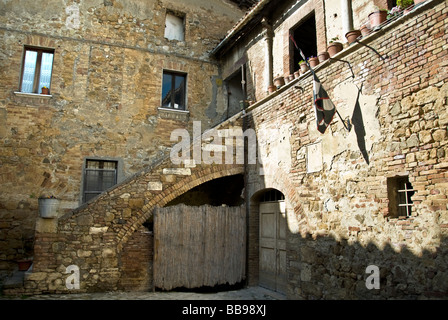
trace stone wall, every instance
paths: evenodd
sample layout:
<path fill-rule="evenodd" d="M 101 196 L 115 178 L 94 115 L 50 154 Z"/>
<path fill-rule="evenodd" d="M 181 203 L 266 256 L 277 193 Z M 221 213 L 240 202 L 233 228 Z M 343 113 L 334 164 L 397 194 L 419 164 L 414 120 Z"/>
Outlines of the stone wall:
<path fill-rule="evenodd" d="M 288 299 L 446 298 L 448 285 L 446 238 L 448 231 L 447 169 L 448 79 L 447 38 L 448 9 L 446 0 L 431 0 L 416 10 L 364 39 L 363 43 L 377 50 L 384 60 L 372 50 L 360 44 L 351 45 L 335 58 L 349 62 L 327 61 L 319 65 L 315 71 L 344 119 L 352 119 L 353 128 L 348 133 L 337 115 L 324 135 L 317 132 L 312 101 L 312 78 L 308 72 L 270 95 L 255 80 L 253 87 L 257 102 L 245 112 L 221 124 L 218 128 L 235 130 L 245 123 L 245 128 L 256 129 L 259 152 L 257 165 L 212 165 L 191 162 L 177 167 L 167 158 L 147 167 L 89 203 L 56 219 L 38 219 L 33 272 L 27 275 L 23 293 L 68 292 L 65 282 L 67 267 L 74 264 L 80 268 L 81 291 L 132 290 L 147 289 L 151 280 L 145 272 L 152 264 L 133 264 L 131 259 L 136 255 L 150 256 L 150 237 L 141 226 L 149 219 L 155 206 L 163 206 L 178 196 L 205 182 L 221 177 L 246 173 L 246 200 L 249 214 L 248 284 L 258 284 L 259 194 L 269 188 L 279 189 L 285 196 L 287 212 L 287 255 Z M 389 209 L 388 178 L 407 175 L 414 189 L 412 215 L 407 218 L 392 216 Z M 55 130 L 54 136 L 64 135 L 63 130 L 49 128 L 43 112 L 49 112 L 62 117 L 64 110 L 46 106 L 47 100 L 40 98 L 35 103 L 43 104 L 38 110 L 5 108 L 17 118 L 14 130 L 0 132 L 9 136 L 20 134 L 19 119 L 33 119 L 41 130 Z M 254 39 L 247 56 L 254 75 L 265 74 L 264 65 L 256 63 L 265 57 L 263 37 Z M 367 289 L 367 268 L 372 265 L 379 268 L 379 289 Z M 16 153 L 28 153 L 15 143 L 10 145 L 11 159 L 19 160 Z M 81 154 L 98 149 L 101 143 L 88 146 L 78 145 Z M 43 163 L 62 169 L 63 162 L 54 161 L 56 157 Z M 285 61 L 285 52 L 275 51 L 274 61 Z M 58 182 L 51 173 L 44 174 L 46 184 Z M 37 152 L 42 153 L 50 147 L 41 140 Z M 10 93 L 12 99 L 31 99 Z M 144 279 L 144 286 L 138 288 L 136 279 Z M 138 240 L 145 240 L 145 246 L 135 247 Z M 216 138 L 223 138 L 230 131 L 222 131 Z M 90 123 L 90 127 L 98 129 L 105 127 Z M 22 132 L 22 146 L 28 141 Z M 162 128 L 170 128 L 167 121 Z M 284 33 L 275 36 L 285 37 Z"/>
<path fill-rule="evenodd" d="M 58 218 L 50 219 L 38 218 L 37 221 L 32 272 L 26 274 L 23 288 L 6 290 L 6 294 L 33 294 L 52 293 L 101 292 L 119 290 L 142 291 L 153 290 L 152 264 L 153 238 L 146 225 L 152 221 L 153 211 L 156 207 L 163 207 L 181 195 L 206 182 L 220 178 L 244 174 L 244 164 L 227 164 L 207 164 L 196 158 L 177 165 L 173 163 L 172 159 L 169 155 L 156 164 L 141 171 L 81 207 Z M 242 117 L 236 116 L 216 127 L 213 143 L 204 136 L 191 145 L 207 150 L 213 145 L 224 147 L 224 137 L 242 127 Z M 72 274 L 66 270 L 72 266 L 79 268 L 79 288 L 75 289 L 67 287 L 66 282 Z M 225 144 L 233 158 L 236 154 L 236 143 Z M 221 152 L 222 157 L 225 158 L 225 152 Z"/>
<path fill-rule="evenodd" d="M 14 260 L 22 256 L 21 239 L 34 237 L 38 197 L 50 194 L 60 199 L 60 216 L 81 204 L 83 165 L 86 158 L 106 158 L 120 161 L 120 180 L 133 175 L 164 155 L 174 143 L 170 139 L 171 132 L 179 127 L 191 130 L 193 120 L 201 121 L 204 129 L 222 121 L 226 114 L 223 100 L 219 98 L 222 87 L 217 63 L 211 60 L 208 54 L 243 13 L 235 6 L 223 1 L 167 1 L 149 0 L 71 1 L 51 0 L 42 5 L 32 1 L 3 1 L 0 10 L 0 140 L 0 182 L 2 189 L 0 196 L 0 251 L 1 269 L 9 270 L 15 266 Z M 24 94 L 18 93 L 25 45 L 55 49 L 50 96 Z M 161 103 L 162 73 L 164 69 L 187 73 L 187 114 L 159 110 Z M 185 19 L 185 41 L 168 40 L 164 38 L 165 16 L 167 11 L 183 14 Z"/>
<path fill-rule="evenodd" d="M 353 128 L 348 132 L 337 115 L 323 136 L 317 131 L 312 100 L 312 78 L 309 72 L 249 108 L 246 119 L 257 132 L 258 146 L 266 151 L 263 166 L 252 166 L 248 172 L 247 199 L 251 199 L 249 231 L 249 281 L 256 285 L 258 265 L 258 193 L 269 188 L 279 189 L 286 196 L 288 225 L 287 250 L 288 297 L 294 299 L 354 299 L 435 298 L 446 297 L 448 293 L 447 242 L 448 230 L 447 169 L 448 79 L 447 38 L 448 9 L 446 1 L 428 1 L 425 5 L 361 41 L 377 50 L 384 62 L 374 51 L 359 44 L 350 46 L 336 57 L 348 62 L 326 61 L 314 70 L 343 118 L 352 120 Z M 408 218 L 392 216 L 389 209 L 388 178 L 407 175 L 414 190 L 412 215 Z M 366 282 L 369 274 L 365 271 L 370 264 L 379 267 L 380 289 L 367 289 Z M 279 166 L 268 159 L 281 159 L 284 166 Z M 284 157 L 289 153 L 290 161 Z M 273 56 L 278 60 L 285 57 Z"/>

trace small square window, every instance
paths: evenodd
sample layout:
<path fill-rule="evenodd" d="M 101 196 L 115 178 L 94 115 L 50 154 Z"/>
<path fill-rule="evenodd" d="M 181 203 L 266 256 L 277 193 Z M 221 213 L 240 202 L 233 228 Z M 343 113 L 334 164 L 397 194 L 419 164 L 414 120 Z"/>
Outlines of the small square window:
<path fill-rule="evenodd" d="M 411 216 L 412 212 L 413 203 L 412 198 L 415 192 L 407 176 L 403 177 L 393 177 L 387 179 L 387 183 L 389 203 L 389 215 L 392 217 L 407 217 Z"/>
<path fill-rule="evenodd" d="M 48 49 L 29 47 L 25 47 L 25 54 L 24 54 L 22 70 L 20 86 L 20 92 L 27 93 L 35 93 L 42 94 L 42 88 L 46 87 L 50 90 L 52 71 L 54 54 L 54 50 Z"/>
<path fill-rule="evenodd" d="M 180 15 L 181 14 L 176 14 L 169 12 L 168 11 L 166 15 L 165 28 L 165 32 L 164 37 L 169 40 L 173 40 L 184 41 L 185 39 L 185 29 L 184 16 Z"/>
<path fill-rule="evenodd" d="M 186 75 L 179 73 L 164 71 L 163 73 L 162 96 L 162 107 L 165 108 L 184 110 L 186 109 Z"/>

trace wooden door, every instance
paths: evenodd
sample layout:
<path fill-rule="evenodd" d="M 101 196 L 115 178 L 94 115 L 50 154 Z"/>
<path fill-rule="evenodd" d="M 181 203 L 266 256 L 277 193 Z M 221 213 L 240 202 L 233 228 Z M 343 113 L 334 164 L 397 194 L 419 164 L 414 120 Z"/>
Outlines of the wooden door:
<path fill-rule="evenodd" d="M 167 290 L 180 287 L 194 288 L 224 284 L 233 285 L 245 279 L 246 252 L 246 222 L 245 207 L 218 207 L 206 206 L 194 207 L 183 205 L 159 208 L 154 212 L 154 284 L 156 288 Z"/>
<path fill-rule="evenodd" d="M 260 285 L 269 289 L 284 293 L 286 292 L 286 213 L 284 201 L 276 201 L 272 202 L 265 202 L 260 204 L 260 246 L 259 250 L 260 262 L 259 266 L 260 274 Z"/>

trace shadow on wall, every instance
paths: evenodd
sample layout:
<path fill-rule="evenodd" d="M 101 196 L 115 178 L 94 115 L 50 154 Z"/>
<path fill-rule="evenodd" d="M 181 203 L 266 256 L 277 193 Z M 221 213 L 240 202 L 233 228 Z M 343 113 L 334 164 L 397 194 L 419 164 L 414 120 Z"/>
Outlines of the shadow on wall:
<path fill-rule="evenodd" d="M 356 133 L 358 146 L 361 153 L 367 164 L 370 163 L 365 141 L 366 133 L 363 120 L 363 117 L 359 100 L 362 90 L 362 86 L 358 89 L 358 93 L 351 120 L 351 122 L 354 127 L 355 133 Z"/>
<path fill-rule="evenodd" d="M 288 299 L 303 299 L 307 300 L 324 299 L 448 299 L 448 256 L 446 228 L 435 221 L 430 230 L 419 229 L 417 223 L 399 219 L 395 221 L 381 221 L 372 226 L 354 227 L 342 226 L 343 216 L 330 224 L 322 210 L 317 209 L 304 213 L 312 205 L 311 200 L 320 194 L 320 189 L 328 183 L 317 178 L 315 183 L 295 182 L 295 177 L 290 171 L 276 170 L 272 176 L 259 176 L 259 165 L 248 166 L 249 173 L 247 189 L 251 192 L 248 199 L 257 194 L 258 190 L 275 188 L 283 193 L 292 213 L 288 213 L 286 247 L 287 295 Z M 257 283 L 259 264 L 259 217 L 258 202 L 251 202 L 249 234 L 249 270 L 252 283 Z M 364 121 L 358 100 L 352 115 L 359 148 L 366 162 L 370 161 L 367 155 L 366 148 Z M 319 225 L 311 226 L 308 220 L 313 214 L 326 226 L 321 229 Z M 246 119 L 245 128 L 258 126 L 250 113 Z M 276 120 L 274 115 L 265 113 L 265 122 Z M 361 199 L 366 194 L 352 195 Z M 437 212 L 425 214 L 437 216 Z M 364 213 L 359 209 L 360 217 Z M 388 237 L 386 232 L 392 232 Z"/>
<path fill-rule="evenodd" d="M 447 239 L 443 238 L 438 248 L 433 251 L 424 249 L 421 254 L 417 255 L 403 245 L 398 252 L 389 242 L 380 248 L 372 242 L 364 246 L 349 239 L 339 241 L 327 236 L 321 236 L 314 239 L 309 235 L 305 238 L 292 235 L 289 242 L 288 258 L 289 270 L 288 278 L 290 299 L 423 299 L 448 299 L 448 260 Z"/>

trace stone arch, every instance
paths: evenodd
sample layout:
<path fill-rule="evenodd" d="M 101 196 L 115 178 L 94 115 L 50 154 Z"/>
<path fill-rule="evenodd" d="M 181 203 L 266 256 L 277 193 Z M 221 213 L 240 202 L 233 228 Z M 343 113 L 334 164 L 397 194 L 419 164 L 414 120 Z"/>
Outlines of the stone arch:
<path fill-rule="evenodd" d="M 259 182 L 247 187 L 249 191 L 247 197 L 249 231 L 248 236 L 249 245 L 248 246 L 248 285 L 259 285 L 259 211 L 260 197 L 268 190 L 278 190 L 285 196 L 285 200 L 287 213 L 287 232 L 289 236 L 300 234 L 303 238 L 308 229 L 308 223 L 300 200 L 300 196 L 297 192 L 298 187 L 291 181 L 287 172 L 278 169 L 274 178 L 272 175 L 260 176 Z"/>
<path fill-rule="evenodd" d="M 162 207 L 172 200 L 199 185 L 212 180 L 223 177 L 240 174 L 244 174 L 244 166 L 240 165 L 222 165 L 218 166 L 202 167 L 197 170 L 191 175 L 184 178 L 169 186 L 165 189 L 160 191 L 155 198 L 155 201 L 148 203 L 139 210 L 134 213 L 133 218 L 126 224 L 123 227 L 117 235 L 117 240 L 118 248 L 121 249 L 122 245 L 126 243 L 130 236 L 147 220 L 148 220 L 156 207 Z"/>
<path fill-rule="evenodd" d="M 279 170 L 276 173 L 275 177 L 270 175 L 264 176 L 261 184 L 255 186 L 252 193 L 248 195 L 249 204 L 251 207 L 254 203 L 263 192 L 270 189 L 275 189 L 283 193 L 288 211 L 288 226 L 291 232 L 296 233 L 302 233 L 307 230 L 302 228 L 308 225 L 306 217 L 304 213 L 303 207 L 299 198 L 300 196 L 297 192 L 298 187 L 291 181 L 288 175 L 285 171 Z"/>

